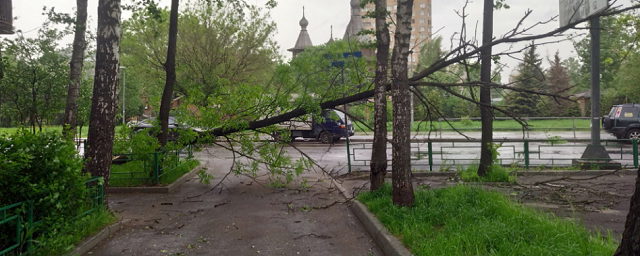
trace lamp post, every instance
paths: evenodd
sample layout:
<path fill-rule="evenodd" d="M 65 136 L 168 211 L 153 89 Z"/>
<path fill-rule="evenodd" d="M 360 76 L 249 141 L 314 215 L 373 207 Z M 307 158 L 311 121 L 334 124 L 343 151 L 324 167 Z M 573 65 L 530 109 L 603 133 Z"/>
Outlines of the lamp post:
<path fill-rule="evenodd" d="M 410 125 L 412 130 L 414 126 L 414 95 L 412 91 L 409 92 L 411 92 L 410 97 L 411 116 L 411 120 Z M 413 75 L 413 61 L 414 63 L 413 54 L 413 50 L 411 50 L 409 51 L 410 57 L 410 71 L 409 69 L 410 74 L 409 77 L 412 77 Z"/>
<path fill-rule="evenodd" d="M 122 116 L 123 124 L 127 123 L 126 122 L 125 111 L 125 101 L 126 83 L 126 74 L 125 70 L 126 68 L 125 66 L 121 66 L 118 68 L 122 71 L 123 75 L 122 100 Z"/>

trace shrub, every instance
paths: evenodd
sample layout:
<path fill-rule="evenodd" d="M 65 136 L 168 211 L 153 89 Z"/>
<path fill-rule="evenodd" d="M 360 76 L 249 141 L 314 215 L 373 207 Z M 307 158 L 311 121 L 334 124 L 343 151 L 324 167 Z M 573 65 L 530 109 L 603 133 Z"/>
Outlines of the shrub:
<path fill-rule="evenodd" d="M 156 183 L 156 170 L 154 152 L 158 157 L 157 162 L 158 174 L 162 174 L 171 170 L 171 174 L 160 177 L 160 182 L 163 184 L 171 183 L 197 165 L 197 164 L 185 172 L 181 169 L 183 171 L 176 171 L 173 169 L 179 166 L 185 159 L 180 159 L 175 152 L 186 147 L 197 139 L 197 133 L 188 129 L 182 129 L 178 130 L 179 135 L 177 141 L 168 141 L 162 152 L 158 139 L 154 136 L 159 130 L 159 126 L 157 125 L 152 128 L 148 128 L 138 132 L 134 132 L 130 127 L 122 126 L 115 139 L 113 153 L 117 155 L 126 154 L 127 158 L 122 163 L 112 165 L 110 181 L 110 186 L 129 186 L 152 185 Z M 174 177 L 175 173 L 180 173 L 178 177 Z M 188 156 L 186 159 L 190 160 L 193 156 Z"/>
<path fill-rule="evenodd" d="M 471 126 L 473 125 L 473 121 L 468 117 L 470 116 L 463 116 L 461 119 L 461 124 L 464 126 Z"/>
<path fill-rule="evenodd" d="M 477 172 L 478 168 L 478 165 L 471 165 L 466 168 L 459 173 L 461 179 L 466 182 L 515 182 L 516 178 L 515 176 L 510 175 L 510 171 L 499 165 L 493 164 L 483 177 L 478 176 Z"/>
<path fill-rule="evenodd" d="M 77 210 L 76 204 L 79 204 L 86 190 L 84 182 L 90 177 L 82 173 L 83 161 L 78 155 L 75 146 L 71 141 L 65 140 L 57 133 L 47 132 L 32 134 L 25 131 L 20 131 L 8 137 L 0 135 L 0 181 L 0 205 L 7 205 L 28 200 L 35 200 L 36 217 L 61 218 L 74 215 Z"/>
<path fill-rule="evenodd" d="M 30 200 L 34 201 L 34 221 L 42 220 L 44 224 L 39 227 L 38 232 L 47 233 L 76 216 L 84 209 L 88 192 L 84 182 L 89 178 L 88 174 L 82 174 L 83 161 L 78 155 L 74 144 L 70 141 L 63 139 L 59 133 L 47 132 L 33 134 L 23 130 L 11 135 L 0 135 L 0 207 L 24 201 Z M 14 238 L 6 239 L 10 232 L 4 232 L 9 226 L 0 226 L 0 247 L 4 247 L 1 241 L 8 241 Z"/>
<path fill-rule="evenodd" d="M 480 177 L 477 173 L 479 166 L 478 164 L 470 165 L 465 169 L 459 172 L 460 177 L 463 181 L 468 182 L 516 182 L 516 177 L 510 175 L 511 171 L 507 170 L 503 167 L 499 165 L 500 160 L 498 158 L 500 154 L 498 150 L 501 146 L 501 144 L 489 144 L 488 146 L 492 153 L 492 165 L 488 169 L 484 176 Z"/>

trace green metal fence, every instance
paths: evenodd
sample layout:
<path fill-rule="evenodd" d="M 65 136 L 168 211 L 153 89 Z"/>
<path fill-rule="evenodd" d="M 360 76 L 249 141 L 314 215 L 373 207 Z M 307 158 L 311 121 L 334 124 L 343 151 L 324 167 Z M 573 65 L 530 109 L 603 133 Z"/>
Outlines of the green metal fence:
<path fill-rule="evenodd" d="M 573 160 L 580 159 L 587 145 L 594 141 L 587 139 L 551 140 L 528 140 L 504 139 L 493 141 L 501 145 L 498 151 L 500 155 L 498 159 L 500 165 L 507 166 L 516 166 L 526 169 L 541 167 L 567 167 L 573 165 Z M 416 139 L 411 142 L 412 168 L 417 171 L 453 170 L 478 163 L 481 144 L 480 140 L 448 139 Z M 613 165 L 612 161 L 619 163 L 624 167 L 639 167 L 638 140 L 599 140 L 600 144 L 606 149 L 611 159 L 583 159 L 581 160 L 598 161 L 600 166 Z M 350 162 L 350 168 L 369 169 L 372 143 L 365 142 L 363 143 L 351 143 L 348 155 Z M 393 163 L 389 158 L 389 167 Z M 388 146 L 388 151 L 392 147 Z"/>
<path fill-rule="evenodd" d="M 5 226 L 15 226 L 14 240 L 10 242 L 6 241 L 0 241 L 0 245 L 7 244 L 6 248 L 0 248 L 0 255 L 6 255 L 11 253 L 16 255 L 23 254 L 32 255 L 34 252 L 33 241 L 33 237 L 37 234 L 38 226 L 43 224 L 42 220 L 35 220 L 39 216 L 34 216 L 35 209 L 34 208 L 34 201 L 30 200 L 17 203 L 2 207 L 0 207 L 0 227 Z M 85 209 L 88 209 L 77 216 L 70 219 L 70 221 L 83 217 L 99 209 L 103 204 L 103 187 L 99 182 L 100 178 L 93 178 L 84 182 L 89 189 L 89 193 L 87 204 L 91 206 Z"/>
<path fill-rule="evenodd" d="M 137 154 L 114 154 L 114 159 L 112 162 L 112 170 L 110 180 L 110 186 L 127 186 L 150 185 L 154 185 L 162 183 L 163 177 L 170 175 L 178 169 L 178 167 L 186 163 L 186 160 L 193 158 L 193 150 L 191 144 L 181 149 L 169 151 L 160 151 L 151 153 Z M 123 165 L 123 168 L 118 167 Z"/>
<path fill-rule="evenodd" d="M 527 137 L 529 136 L 529 131 L 572 131 L 575 139 L 576 137 L 576 131 L 589 131 L 590 127 L 587 125 L 576 125 L 576 120 L 590 120 L 590 117 L 522 117 L 521 119 L 526 122 L 540 120 L 571 120 L 571 126 L 559 127 L 538 127 L 534 126 L 513 128 L 513 127 L 494 127 L 493 131 L 507 131 L 520 130 L 524 131 Z M 481 121 L 481 118 L 477 117 L 470 118 L 439 118 L 438 121 L 437 128 L 433 122 L 431 129 L 439 134 L 440 138 L 442 138 L 442 131 L 479 131 L 482 126 L 472 126 L 466 127 L 462 125 L 455 125 L 455 129 L 446 122 L 457 122 L 466 120 L 475 121 Z M 513 118 L 509 117 L 495 117 L 493 121 L 513 121 Z"/>

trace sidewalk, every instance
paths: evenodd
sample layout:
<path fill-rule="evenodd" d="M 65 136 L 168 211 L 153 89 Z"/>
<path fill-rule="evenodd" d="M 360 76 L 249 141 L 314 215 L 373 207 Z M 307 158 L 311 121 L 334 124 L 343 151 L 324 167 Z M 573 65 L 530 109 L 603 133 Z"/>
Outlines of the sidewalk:
<path fill-rule="evenodd" d="M 208 185 L 198 182 L 196 177 L 171 194 L 112 194 L 109 198 L 109 207 L 118 213 L 119 218 L 128 221 L 123 229 L 91 251 L 91 255 L 275 255 L 383 255 L 361 224 L 344 204 L 336 204 L 325 209 L 310 209 L 317 206 L 345 200 L 336 189 L 330 188 L 331 181 L 320 173 L 308 172 L 303 175 L 311 188 L 305 190 L 267 188 L 248 178 L 229 175 L 222 192 L 218 189 L 207 193 L 228 171 L 231 166 L 230 153 L 212 149 L 213 156 L 203 152 L 196 154 L 202 163 L 207 162 L 208 172 L 216 178 Z"/>

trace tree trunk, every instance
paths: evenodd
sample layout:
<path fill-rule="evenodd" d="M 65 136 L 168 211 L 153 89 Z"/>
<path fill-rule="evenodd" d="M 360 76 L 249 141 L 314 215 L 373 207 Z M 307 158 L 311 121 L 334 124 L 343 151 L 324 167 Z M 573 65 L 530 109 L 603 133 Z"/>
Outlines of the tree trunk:
<path fill-rule="evenodd" d="M 392 167 L 393 201 L 394 205 L 401 206 L 412 206 L 414 202 L 414 195 L 412 185 L 412 178 L 410 156 L 410 92 L 409 88 L 407 60 L 410 40 L 412 11 L 413 7 L 413 0 L 399 0 L 396 22 L 395 43 L 392 55 L 391 77 L 393 104 L 393 140 L 392 147 L 393 151 L 392 155 L 393 161 Z"/>
<path fill-rule="evenodd" d="M 82 70 L 84 57 L 84 52 L 86 45 L 85 35 L 87 16 L 87 5 L 88 0 L 77 0 L 77 15 L 75 27 L 75 34 L 73 44 L 73 50 L 70 65 L 70 79 L 64 116 L 63 129 L 63 136 L 69 139 L 73 139 L 75 135 L 75 131 L 77 123 L 77 115 L 79 92 L 79 88 L 81 81 Z"/>
<path fill-rule="evenodd" d="M 370 179 L 371 183 L 370 187 L 371 191 L 378 190 L 384 182 L 384 178 L 387 172 L 387 102 L 386 94 L 387 74 L 387 68 L 388 64 L 390 39 L 389 30 L 386 23 L 386 0 L 375 0 L 376 14 L 377 64 L 376 62 L 374 107 L 374 135 L 370 167 L 371 168 Z"/>
<path fill-rule="evenodd" d="M 630 208 L 625 225 L 625 229 L 623 233 L 622 240 L 619 246 L 613 256 L 640 256 L 640 169 L 639 167 L 636 181 L 635 190 L 633 195 L 631 199 Z"/>
<path fill-rule="evenodd" d="M 178 14 L 179 0 L 172 0 L 170 17 L 169 38 L 166 63 L 164 65 L 166 73 L 166 80 L 161 102 L 159 116 L 161 128 L 161 133 L 157 136 L 162 147 L 166 145 L 168 134 L 168 121 L 172 103 L 174 86 L 176 81 L 175 64 L 175 59 L 177 43 L 178 23 Z"/>
<path fill-rule="evenodd" d="M 490 88 L 488 85 L 491 81 L 491 62 L 492 48 L 488 47 L 481 51 L 481 82 L 485 83 L 480 89 L 480 106 L 482 128 L 481 147 L 480 164 L 477 172 L 479 176 L 484 176 L 492 164 L 492 152 L 490 146 L 493 142 L 493 122 L 493 111 L 491 107 L 491 93 Z M 494 7 L 493 0 L 484 0 L 483 33 L 483 45 L 491 44 L 493 37 L 493 13 Z"/>
<path fill-rule="evenodd" d="M 104 177 L 104 186 L 108 188 L 110 174 L 115 128 L 115 118 L 118 105 L 117 101 L 119 78 L 119 68 L 120 60 L 119 49 L 121 37 L 121 0 L 99 0 L 98 11 L 98 20 L 95 74 L 90 118 L 86 153 L 86 157 L 90 159 L 87 163 L 85 167 L 94 177 Z"/>

